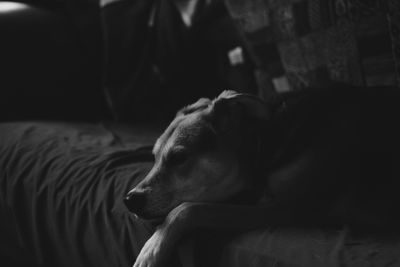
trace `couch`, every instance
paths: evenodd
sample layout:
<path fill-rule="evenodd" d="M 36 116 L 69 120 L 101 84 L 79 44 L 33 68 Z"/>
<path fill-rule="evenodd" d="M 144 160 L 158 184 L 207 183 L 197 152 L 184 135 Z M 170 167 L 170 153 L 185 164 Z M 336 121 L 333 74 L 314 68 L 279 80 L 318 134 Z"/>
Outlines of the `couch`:
<path fill-rule="evenodd" d="M 143 177 L 151 166 L 153 160 L 149 149 L 165 125 L 166 119 L 154 114 L 147 116 L 154 109 L 155 103 L 147 101 L 155 92 L 141 93 L 137 81 L 132 79 L 139 69 L 143 71 L 136 60 L 144 47 L 141 39 L 132 33 L 132 26 L 146 31 L 152 1 L 125 0 L 115 1 L 67 1 L 48 1 L 26 2 L 13 12 L 0 13 L 0 31 L 3 37 L 0 47 L 7 52 L 0 62 L 1 69 L 0 114 L 1 121 L 30 121 L 3 123 L 0 128 L 0 254 L 2 265 L 9 266 L 130 266 L 145 242 L 154 230 L 152 225 L 130 214 L 122 204 L 122 195 Z M 269 101 L 281 92 L 304 90 L 308 86 L 324 86 L 335 80 L 360 85 L 396 85 L 398 81 L 398 36 L 394 33 L 398 22 L 397 13 L 390 13 L 386 20 L 385 12 L 394 10 L 398 5 L 396 1 L 387 1 L 393 6 L 389 9 L 365 7 L 376 15 L 364 15 L 355 22 L 342 13 L 345 27 L 335 25 L 336 18 L 331 7 L 340 8 L 343 2 L 346 8 L 361 1 L 227 1 L 223 2 L 224 15 L 220 25 L 235 25 L 233 38 L 218 56 L 240 45 L 245 51 L 246 65 L 232 68 L 222 61 L 220 70 L 224 77 L 235 77 L 244 86 L 243 91 L 256 93 Z M 220 231 L 200 232 L 194 235 L 188 263 L 200 266 L 399 266 L 399 241 L 389 236 L 356 236 L 345 227 L 335 230 L 267 227 L 256 231 L 237 233 Z M 356 34 L 354 27 L 372 30 L 363 42 L 369 42 L 382 35 L 380 50 L 371 51 L 356 44 L 361 35 Z M 342 41 L 344 32 L 351 49 L 344 53 L 341 46 L 336 53 L 317 54 L 319 45 L 326 46 L 330 40 Z M 160 91 L 160 79 L 156 85 L 148 83 L 155 73 L 149 73 L 147 68 L 139 85 L 145 84 Z M 205 92 L 199 91 L 181 98 L 183 102 L 196 97 Z M 217 79 L 213 80 L 213 85 L 230 84 L 231 80 Z M 167 94 L 157 101 L 160 105 L 171 98 Z M 179 266 L 179 256 L 173 255 L 173 266 Z M 305 13 L 309 21 L 318 23 L 303 26 Z M 150 119 L 163 119 L 155 124 L 147 123 Z M 383 66 L 373 70 L 376 61 Z M 326 32 L 335 34 L 329 40 Z M 381 2 L 367 1 L 373 6 Z M 321 19 L 328 19 L 327 24 L 322 24 Z M 191 85 L 186 80 L 182 87 Z M 329 55 L 341 56 L 333 59 Z M 166 102 L 167 112 L 171 108 Z"/>

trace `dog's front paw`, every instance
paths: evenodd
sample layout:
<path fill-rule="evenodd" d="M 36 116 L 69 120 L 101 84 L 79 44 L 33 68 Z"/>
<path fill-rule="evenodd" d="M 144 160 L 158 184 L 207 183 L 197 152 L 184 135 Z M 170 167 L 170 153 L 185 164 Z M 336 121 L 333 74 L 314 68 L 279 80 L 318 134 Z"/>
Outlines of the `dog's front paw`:
<path fill-rule="evenodd" d="M 165 263 L 168 259 L 169 252 L 171 245 L 167 243 L 166 236 L 162 230 L 157 230 L 152 236 L 145 244 L 141 250 L 133 266 L 134 267 L 160 267 L 165 266 Z"/>
<path fill-rule="evenodd" d="M 164 222 L 155 232 L 145 244 L 139 254 L 133 267 L 161 267 L 166 266 L 166 262 L 168 261 L 172 251 L 183 234 L 189 230 L 188 224 L 191 213 L 192 204 L 187 203 L 183 203 L 170 212 Z"/>

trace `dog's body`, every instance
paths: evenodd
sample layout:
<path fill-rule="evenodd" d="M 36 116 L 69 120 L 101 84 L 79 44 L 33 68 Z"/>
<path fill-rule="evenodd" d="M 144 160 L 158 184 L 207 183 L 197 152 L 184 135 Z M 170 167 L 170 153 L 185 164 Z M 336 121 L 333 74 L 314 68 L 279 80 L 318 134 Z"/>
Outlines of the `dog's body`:
<path fill-rule="evenodd" d="M 154 146 L 155 165 L 146 178 L 129 193 L 126 202 L 128 207 L 140 216 L 147 218 L 167 216 L 166 220 L 146 244 L 136 262 L 135 266 L 155 266 L 164 260 L 169 251 L 183 234 L 195 227 L 229 227 L 243 229 L 253 229 L 271 224 L 334 225 L 344 224 L 366 229 L 393 228 L 400 220 L 399 207 L 400 171 L 397 165 L 400 161 L 400 132 L 398 128 L 400 110 L 398 89 L 375 88 L 371 89 L 345 88 L 336 90 L 314 91 L 293 97 L 283 97 L 273 105 L 268 105 L 253 97 L 227 91 L 214 101 L 203 99 L 181 111 Z"/>

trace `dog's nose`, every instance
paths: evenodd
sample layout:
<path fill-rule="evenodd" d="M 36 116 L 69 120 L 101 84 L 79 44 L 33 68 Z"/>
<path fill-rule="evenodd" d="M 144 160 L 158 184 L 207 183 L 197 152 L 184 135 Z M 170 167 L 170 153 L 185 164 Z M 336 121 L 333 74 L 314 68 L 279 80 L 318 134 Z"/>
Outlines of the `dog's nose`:
<path fill-rule="evenodd" d="M 140 214 L 140 211 L 144 208 L 146 201 L 146 193 L 144 192 L 132 191 L 127 194 L 128 195 L 124 198 L 124 202 L 126 206 L 129 210 L 130 211 L 137 214 Z"/>

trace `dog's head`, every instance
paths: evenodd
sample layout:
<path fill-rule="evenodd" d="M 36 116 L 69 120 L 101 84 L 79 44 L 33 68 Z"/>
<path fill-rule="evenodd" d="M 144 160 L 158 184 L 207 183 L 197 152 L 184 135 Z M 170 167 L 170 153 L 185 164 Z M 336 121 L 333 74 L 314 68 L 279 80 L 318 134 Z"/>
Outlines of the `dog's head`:
<path fill-rule="evenodd" d="M 264 103 L 255 96 L 239 94 L 233 91 L 224 91 L 216 100 L 202 99 L 178 112 L 175 118 L 156 142 L 153 149 L 155 160 L 154 166 L 143 180 L 127 194 L 125 202 L 129 210 L 144 218 L 154 218 L 164 216 L 175 207 L 184 202 L 218 202 L 225 201 L 245 188 L 249 182 L 244 178 L 243 150 L 245 132 L 252 131 L 249 122 L 253 120 L 258 121 L 267 119 L 269 115 Z"/>

